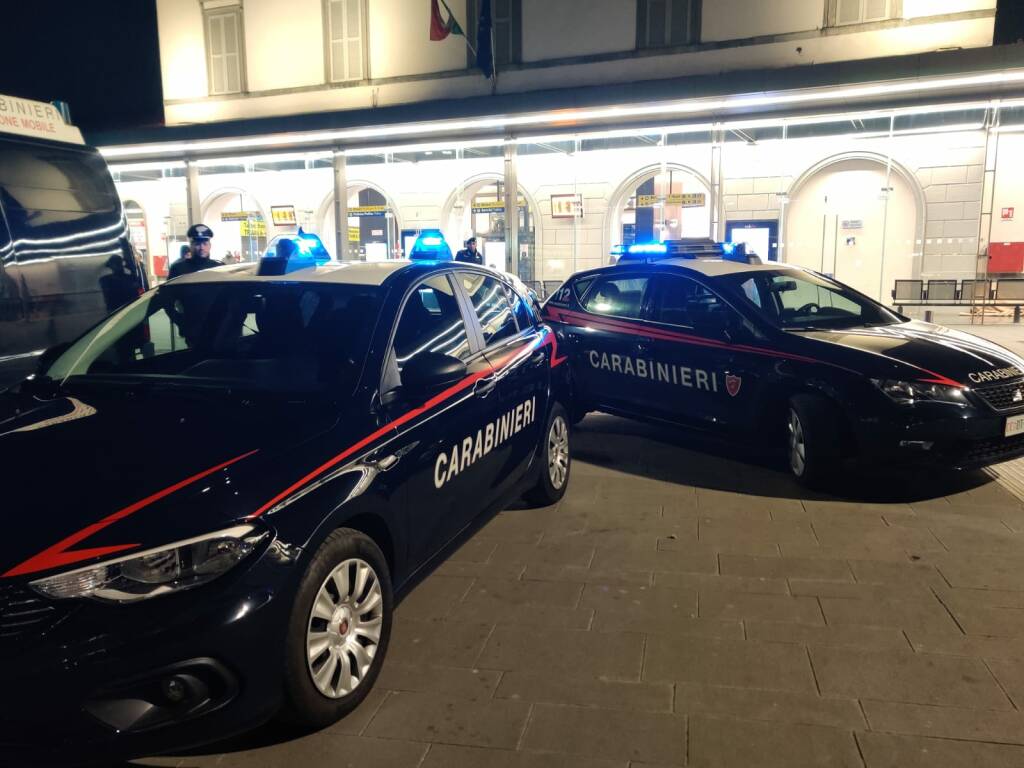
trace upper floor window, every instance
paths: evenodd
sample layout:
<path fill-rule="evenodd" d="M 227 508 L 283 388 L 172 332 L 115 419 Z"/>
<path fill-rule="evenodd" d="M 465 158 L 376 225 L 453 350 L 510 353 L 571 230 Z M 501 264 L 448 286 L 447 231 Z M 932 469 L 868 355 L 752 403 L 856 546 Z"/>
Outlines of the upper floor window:
<path fill-rule="evenodd" d="M 699 41 L 700 0 L 638 0 L 637 11 L 637 47 L 642 49 L 691 44 Z"/>
<path fill-rule="evenodd" d="M 244 45 L 242 10 L 240 5 L 204 9 L 204 19 L 207 59 L 209 94 L 214 95 L 239 93 L 245 90 L 243 49 Z"/>
<path fill-rule="evenodd" d="M 483 0 L 491 3 L 492 13 L 493 56 L 496 69 L 500 72 L 503 65 L 520 63 L 522 59 L 522 0 Z M 479 5 L 481 0 L 466 0 L 467 36 L 475 49 L 477 45 L 477 32 L 479 17 Z M 476 66 L 476 61 L 472 53 L 467 51 L 468 65 L 471 69 Z"/>
<path fill-rule="evenodd" d="M 366 13 L 365 0 L 326 0 L 325 7 L 328 68 L 330 82 L 340 82 L 365 79 L 365 25 Z"/>
<path fill-rule="evenodd" d="M 829 0 L 828 11 L 828 26 L 836 26 L 886 20 L 902 17 L 902 0 Z"/>

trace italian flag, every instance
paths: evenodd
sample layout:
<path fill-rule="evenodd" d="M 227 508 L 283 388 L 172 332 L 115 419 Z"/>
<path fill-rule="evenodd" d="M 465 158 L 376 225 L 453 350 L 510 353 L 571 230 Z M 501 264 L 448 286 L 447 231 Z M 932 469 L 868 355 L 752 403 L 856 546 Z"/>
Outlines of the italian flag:
<path fill-rule="evenodd" d="M 440 1 L 447 13 L 447 20 L 443 19 L 439 6 L 438 0 L 431 0 L 430 41 L 440 41 L 446 39 L 450 34 L 465 35 L 451 11 L 443 0 Z"/>

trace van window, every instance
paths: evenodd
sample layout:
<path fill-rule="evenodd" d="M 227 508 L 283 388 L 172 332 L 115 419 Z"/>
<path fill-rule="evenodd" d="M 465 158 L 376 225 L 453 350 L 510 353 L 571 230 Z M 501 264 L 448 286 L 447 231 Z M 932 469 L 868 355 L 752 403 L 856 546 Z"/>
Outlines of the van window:
<path fill-rule="evenodd" d="M 118 197 L 106 165 L 100 155 L 84 151 L 5 143 L 0 145 L 0 194 L 14 240 L 43 240 L 79 234 L 87 241 L 91 230 L 96 230 L 97 238 L 107 240 L 120 234 L 115 230 L 120 218 Z M 19 247 L 19 261 L 52 256 L 29 247 L 24 254 Z M 65 248 L 76 244 L 63 240 Z"/>

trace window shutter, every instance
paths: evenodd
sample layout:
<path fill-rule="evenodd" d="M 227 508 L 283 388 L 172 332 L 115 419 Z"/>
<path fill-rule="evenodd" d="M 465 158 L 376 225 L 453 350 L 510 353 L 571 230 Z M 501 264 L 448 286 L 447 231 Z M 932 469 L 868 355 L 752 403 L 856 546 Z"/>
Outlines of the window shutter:
<path fill-rule="evenodd" d="M 242 74 L 241 70 L 242 50 L 241 15 L 237 12 L 208 14 L 206 18 L 209 78 L 211 94 L 220 94 L 239 93 L 242 89 Z"/>
<path fill-rule="evenodd" d="M 333 81 L 359 80 L 363 78 L 362 15 L 362 0 L 332 0 L 329 4 L 329 16 L 331 44 L 331 72 Z"/>
<path fill-rule="evenodd" d="M 862 0 L 837 0 L 838 5 L 837 20 L 837 24 L 842 24 L 857 23 L 861 17 L 861 4 Z"/>
<path fill-rule="evenodd" d="M 889 4 L 889 0 L 865 0 L 865 5 L 863 21 L 873 21 L 885 19 L 889 17 L 888 8 Z"/>

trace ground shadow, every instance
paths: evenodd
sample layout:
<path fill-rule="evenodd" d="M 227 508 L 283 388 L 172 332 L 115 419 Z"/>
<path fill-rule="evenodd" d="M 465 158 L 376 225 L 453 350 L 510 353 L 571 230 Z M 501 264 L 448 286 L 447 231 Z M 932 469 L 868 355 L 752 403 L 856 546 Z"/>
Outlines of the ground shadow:
<path fill-rule="evenodd" d="M 828 499 L 877 503 L 911 503 L 963 492 L 993 482 L 992 476 L 984 471 L 958 472 L 952 470 L 939 472 L 915 469 L 844 466 L 827 494 L 810 491 L 797 483 L 789 474 L 782 460 L 774 456 L 756 437 L 744 443 L 726 440 L 669 425 L 641 422 L 598 413 L 590 415 L 577 426 L 574 436 L 574 459 L 603 468 L 666 482 L 754 495 L 807 500 Z"/>

